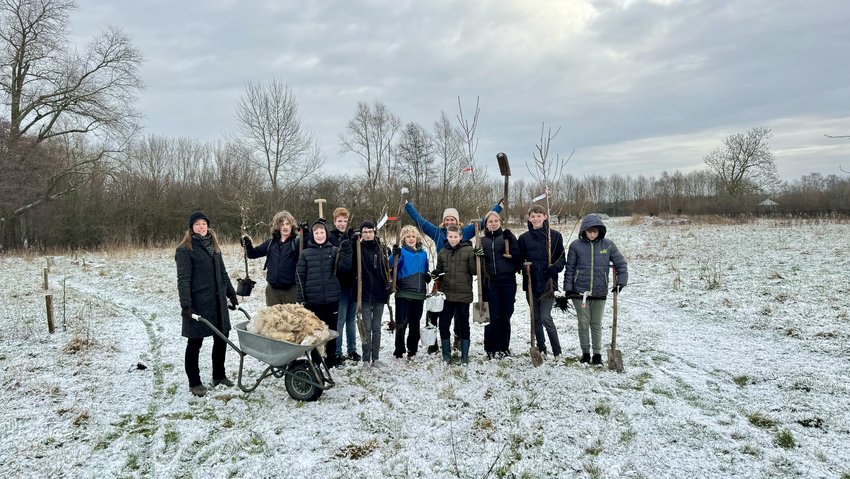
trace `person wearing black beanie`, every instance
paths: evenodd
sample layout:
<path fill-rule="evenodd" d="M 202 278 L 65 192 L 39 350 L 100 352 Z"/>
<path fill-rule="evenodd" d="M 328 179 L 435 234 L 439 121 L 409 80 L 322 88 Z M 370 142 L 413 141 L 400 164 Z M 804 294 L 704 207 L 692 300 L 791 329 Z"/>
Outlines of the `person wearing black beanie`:
<path fill-rule="evenodd" d="M 213 335 L 212 362 L 213 387 L 219 385 L 231 386 L 235 385 L 226 375 L 224 366 L 227 343 L 216 335 L 203 323 L 193 319 L 192 315 L 199 315 L 216 327 L 224 336 L 228 335 L 231 328 L 227 302 L 229 298 L 231 309 L 235 309 L 238 304 L 236 293 L 225 267 L 216 234 L 209 226 L 209 219 L 203 212 L 197 211 L 190 215 L 186 232 L 183 239 L 176 249 L 175 257 L 177 272 L 177 281 L 182 320 L 182 335 L 188 339 L 184 359 L 191 394 L 201 397 L 208 391 L 200 379 L 199 356 L 204 338 Z"/>

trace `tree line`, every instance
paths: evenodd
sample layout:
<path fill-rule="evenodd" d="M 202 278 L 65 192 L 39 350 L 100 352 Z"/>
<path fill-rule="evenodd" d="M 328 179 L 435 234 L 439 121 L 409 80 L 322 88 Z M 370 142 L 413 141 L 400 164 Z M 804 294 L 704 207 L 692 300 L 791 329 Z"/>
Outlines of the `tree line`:
<path fill-rule="evenodd" d="M 359 174 L 330 173 L 314 134 L 301 120 L 296 98 L 285 81 L 248 82 L 234 112 L 237 128 L 220 141 L 206 141 L 141 133 L 135 103 L 143 82 L 139 75 L 142 54 L 119 28 L 111 27 L 94 37 L 85 49 L 79 49 L 68 40 L 68 18 L 75 5 L 72 0 L 8 0 L 0 6 L 0 90 L 5 108 L 0 115 L 0 250 L 28 247 L 71 248 L 173 244 L 182 234 L 189 211 L 203 209 L 224 239 L 234 240 L 243 231 L 263 235 L 274 212 L 287 208 L 301 221 L 318 217 L 314 198 L 326 198 L 330 207 L 347 206 L 355 221 L 400 213 L 400 187 L 410 188 L 410 198 L 423 215 L 436 221 L 445 207 L 456 207 L 465 219 L 479 217 L 503 195 L 502 180 L 487 170 L 496 165 L 494 152 L 478 152 L 480 107 L 458 100 L 456 113 L 443 113 L 430 125 L 405 122 L 380 101 L 360 102 L 339 138 L 339 151 L 359 160 Z M 521 222 L 520 213 L 547 188 L 551 193 L 546 202 L 555 221 L 595 212 L 613 215 L 785 213 L 796 214 L 848 214 L 848 178 L 814 173 L 792 182 L 780 182 L 768 143 L 771 133 L 767 127 L 757 127 L 729 137 L 705 157 L 705 171 L 664 173 L 659 176 L 571 175 L 569 161 L 547 153 L 557 132 L 541 136 L 538 144 L 529 146 L 528 163 L 537 164 L 538 175 L 512 181 L 508 200 L 510 220 Z M 515 172 L 523 170 L 526 162 L 509 152 Z M 780 206 L 764 208 L 757 205 L 769 195 Z"/>

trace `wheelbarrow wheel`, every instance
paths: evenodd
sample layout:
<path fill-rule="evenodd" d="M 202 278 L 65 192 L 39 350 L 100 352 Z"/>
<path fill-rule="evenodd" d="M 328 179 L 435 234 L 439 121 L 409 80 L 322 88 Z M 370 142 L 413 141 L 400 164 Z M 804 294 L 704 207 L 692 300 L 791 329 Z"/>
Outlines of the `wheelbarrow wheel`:
<path fill-rule="evenodd" d="M 288 393 L 293 399 L 300 401 L 316 401 L 321 395 L 323 391 L 310 382 L 318 383 L 318 379 L 314 374 L 306 360 L 302 359 L 292 362 L 287 368 L 289 373 L 285 379 L 285 386 Z"/>

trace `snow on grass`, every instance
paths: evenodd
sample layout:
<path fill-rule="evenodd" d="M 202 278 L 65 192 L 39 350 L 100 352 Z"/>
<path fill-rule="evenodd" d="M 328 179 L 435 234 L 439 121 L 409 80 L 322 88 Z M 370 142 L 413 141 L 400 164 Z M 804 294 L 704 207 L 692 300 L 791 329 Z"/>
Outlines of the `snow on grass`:
<path fill-rule="evenodd" d="M 482 346 L 483 328 L 474 324 L 470 367 L 448 366 L 421 351 L 413 362 L 392 359 L 392 334 L 383 334 L 381 353 L 385 368 L 362 369 L 352 362 L 332 371 L 337 384 L 314 403 L 299 403 L 288 397 L 282 379 L 268 378 L 251 394 L 217 386 L 204 399 L 190 396 L 183 368 L 183 350 L 172 248 L 48 257 L 0 256 L 0 312 L 6 323 L 0 333 L 0 400 L 4 404 L 0 426 L 0 462 L 7 477 L 266 477 L 270 476 L 379 477 L 850 477 L 850 419 L 848 373 L 850 225 L 838 222 L 788 224 L 767 220 L 737 225 L 681 224 L 656 220 L 629 227 L 627 219 L 613 219 L 608 232 L 630 261 L 630 283 L 620 298 L 618 347 L 624 355 L 625 374 L 580 365 L 575 316 L 555 310 L 556 322 L 566 356 L 533 368 L 528 353 L 528 310 L 520 290 L 513 322 L 512 359 L 486 361 Z M 57 332 L 47 335 L 41 274 L 49 259 Z M 250 275 L 260 282 L 243 304 L 249 312 L 264 306 L 262 261 L 252 261 Z M 245 276 L 238 246 L 230 244 L 225 251 L 231 277 Z M 247 357 L 242 383 L 251 384 L 267 365 Z M 229 349 L 227 367 L 233 378 L 239 368 L 239 355 Z M 209 343 L 202 350 L 202 376 L 209 377 Z"/>

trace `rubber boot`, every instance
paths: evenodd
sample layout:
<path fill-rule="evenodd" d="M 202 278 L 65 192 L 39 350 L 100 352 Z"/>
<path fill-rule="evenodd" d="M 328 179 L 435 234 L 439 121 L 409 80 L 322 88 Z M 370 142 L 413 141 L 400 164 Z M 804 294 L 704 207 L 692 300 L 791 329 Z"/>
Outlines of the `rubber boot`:
<path fill-rule="evenodd" d="M 461 363 L 465 365 L 468 364 L 468 356 L 470 344 L 470 340 L 461 340 Z"/>
<path fill-rule="evenodd" d="M 450 362 L 451 356 L 451 341 L 448 339 L 442 339 L 441 342 L 442 353 L 443 359 L 446 363 Z"/>

